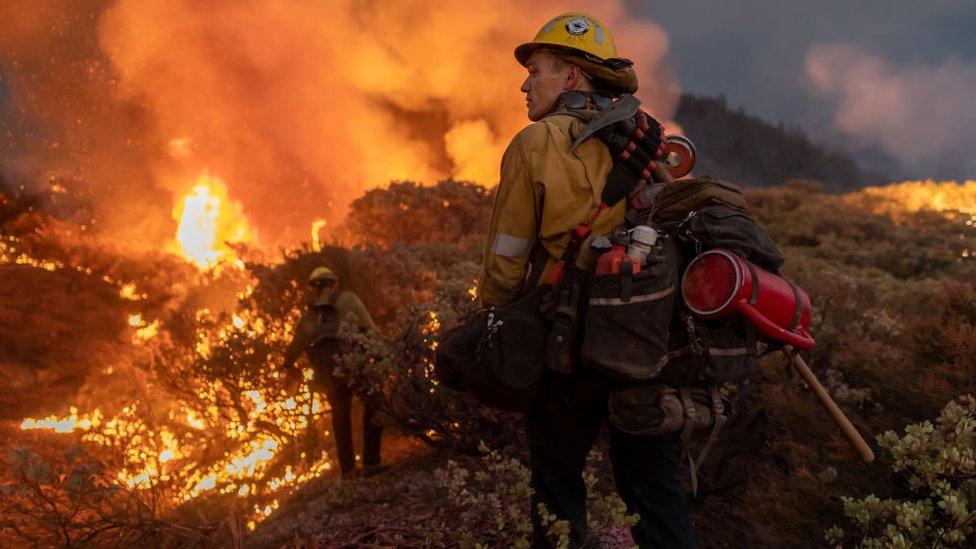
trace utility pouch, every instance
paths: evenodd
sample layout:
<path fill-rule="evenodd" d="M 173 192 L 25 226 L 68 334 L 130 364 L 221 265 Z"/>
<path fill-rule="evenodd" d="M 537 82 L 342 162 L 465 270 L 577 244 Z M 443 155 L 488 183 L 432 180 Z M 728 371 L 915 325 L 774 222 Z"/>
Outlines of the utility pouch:
<path fill-rule="evenodd" d="M 715 441 L 721 428 L 727 423 L 731 409 L 731 403 L 721 396 L 717 387 L 711 384 L 676 387 L 660 383 L 628 384 L 610 391 L 608 403 L 610 421 L 614 427 L 626 433 L 641 436 L 656 436 L 680 432 L 690 471 L 693 490 L 697 496 L 698 478 L 697 472 Z M 693 457 L 690 449 L 692 433 L 709 431 L 708 439 L 698 454 L 697 458 Z"/>
<path fill-rule="evenodd" d="M 757 343 L 755 327 L 740 316 L 722 320 L 707 320 L 693 317 L 685 310 L 678 314 L 684 320 L 685 330 L 676 329 L 677 350 L 672 352 L 662 380 L 677 385 L 703 383 L 722 385 L 727 382 L 745 379 L 757 370 Z"/>
<path fill-rule="evenodd" d="M 589 296 L 581 354 L 584 364 L 621 380 L 646 381 L 655 378 L 668 361 L 669 340 L 677 296 L 677 260 L 675 243 L 670 238 L 662 238 L 648 256 L 646 265 L 637 273 L 606 274 L 594 277 Z"/>
<path fill-rule="evenodd" d="M 628 384 L 611 391 L 609 395 L 609 415 L 611 423 L 621 431 L 635 435 L 661 435 L 683 431 L 689 424 L 693 432 L 712 428 L 714 424 L 716 404 L 723 415 L 729 404 L 716 395 L 717 403 L 713 403 L 712 392 L 708 386 L 696 386 L 679 388 L 659 383 L 642 383 L 638 384 Z"/>
<path fill-rule="evenodd" d="M 769 235 L 752 216 L 745 212 L 720 204 L 715 204 L 700 208 L 682 222 L 682 236 L 694 243 L 697 248 L 695 255 L 702 251 L 718 248 L 726 249 L 776 274 L 785 261 L 781 251 Z"/>
<path fill-rule="evenodd" d="M 680 221 L 686 218 L 689 213 L 711 205 L 723 205 L 735 210 L 746 211 L 746 201 L 742 190 L 738 185 L 706 176 L 692 179 L 682 179 L 670 183 L 657 194 L 653 208 L 652 219 L 657 223 L 667 223 Z"/>
<path fill-rule="evenodd" d="M 754 326 L 739 315 L 726 320 L 710 321 L 695 320 L 696 329 L 700 335 L 699 340 L 703 352 L 696 356 L 703 361 L 699 368 L 700 378 L 704 381 L 720 385 L 729 381 L 744 379 L 755 371 L 757 367 L 756 335 Z"/>
<path fill-rule="evenodd" d="M 546 346 L 546 367 L 555 372 L 565 374 L 570 374 L 575 370 L 576 364 L 574 359 L 579 328 L 579 304 L 582 287 L 578 284 L 574 284 L 570 287 L 559 290 L 558 296 L 558 303 L 551 317 L 552 322 Z"/>

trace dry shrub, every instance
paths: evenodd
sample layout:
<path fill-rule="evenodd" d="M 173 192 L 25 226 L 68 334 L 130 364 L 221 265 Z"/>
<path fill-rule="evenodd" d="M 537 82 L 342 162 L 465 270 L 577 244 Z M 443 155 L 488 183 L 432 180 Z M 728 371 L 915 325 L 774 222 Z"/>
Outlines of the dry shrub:
<path fill-rule="evenodd" d="M 950 212 L 909 212 L 897 217 L 868 209 L 860 202 L 822 193 L 806 185 L 748 191 L 750 207 L 784 249 L 787 259 L 783 273 L 810 293 L 814 309 L 812 332 L 819 342 L 808 362 L 861 432 L 869 435 L 905 425 L 914 418 L 930 417 L 943 403 L 959 394 L 976 390 L 973 372 L 974 263 L 960 254 L 975 234 L 972 228 Z M 732 473 L 713 472 L 705 481 L 729 488 L 699 501 L 696 511 L 697 525 L 707 543 L 768 547 L 821 545 L 823 526 L 842 519 L 841 497 L 853 493 L 890 493 L 897 488 L 884 466 L 861 464 L 816 401 L 779 358 L 768 357 L 757 382 L 762 388 L 738 402 L 737 416 L 722 440 L 748 459 L 727 460 L 721 447 L 714 459 Z"/>
<path fill-rule="evenodd" d="M 48 459 L 22 446 L 11 453 L 9 466 L 16 481 L 0 488 L 3 495 L 1 526 L 15 532 L 21 539 L 36 546 L 89 547 L 168 545 L 190 546 L 206 539 L 207 530 L 177 525 L 162 519 L 159 514 L 159 493 L 124 488 L 117 484 L 111 471 L 101 459 L 87 454 L 81 447 L 71 446 L 61 454 Z"/>

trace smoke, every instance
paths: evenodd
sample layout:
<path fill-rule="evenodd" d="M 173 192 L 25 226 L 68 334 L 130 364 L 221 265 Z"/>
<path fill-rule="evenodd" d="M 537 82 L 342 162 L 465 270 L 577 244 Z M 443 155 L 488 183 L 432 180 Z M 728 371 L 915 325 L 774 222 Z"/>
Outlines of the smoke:
<path fill-rule="evenodd" d="M 0 7 L 0 19 L 18 24 L 0 31 L 0 72 L 10 79 L 12 109 L 0 114 L 0 128 L 15 154 L 0 155 L 1 163 L 38 182 L 53 176 L 70 177 L 91 191 L 102 230 L 158 247 L 173 236 L 172 207 L 202 173 L 223 179 L 264 243 L 290 242 L 307 235 L 312 218 L 341 218 L 349 201 L 369 188 L 404 179 L 428 182 L 451 176 L 494 185 L 501 154 L 511 136 L 527 123 L 520 85 L 525 75 L 511 53 L 555 14 L 575 8 L 595 14 L 613 31 L 621 54 L 636 61 L 644 102 L 660 117 L 669 119 L 679 99 L 675 77 L 661 65 L 669 43 L 664 31 L 653 22 L 631 18 L 621 0 L 580 2 L 571 7 L 558 0 L 538 0 L 527 4 L 511 0 L 476 5 L 460 0 L 442 2 L 335 0 L 330 2 L 265 0 L 197 2 L 186 0 L 90 0 L 78 2 L 50 1 Z"/>
<path fill-rule="evenodd" d="M 972 153 L 976 134 L 976 67 L 952 58 L 936 66 L 895 67 L 884 59 L 851 45 L 821 44 L 810 47 L 806 59 L 806 74 L 818 90 L 839 100 L 834 122 L 839 129 L 868 145 L 879 145 L 905 162 L 910 169 L 936 177 L 967 179 L 976 174 L 976 157 Z"/>
<path fill-rule="evenodd" d="M 86 210 L 80 212 L 78 222 L 135 242 L 161 242 L 171 232 L 169 211 L 159 205 L 171 202 L 167 192 L 154 181 L 153 167 L 159 160 L 147 114 L 138 104 L 121 101 L 116 92 L 118 76 L 101 54 L 95 25 L 104 7 L 105 0 L 44 0 L 37 2 L 0 2 L 0 79 L 6 95 L 0 105 L 0 168 L 11 187 L 36 191 L 52 184 L 71 189 L 77 202 L 95 201 L 98 207 L 92 219 Z"/>

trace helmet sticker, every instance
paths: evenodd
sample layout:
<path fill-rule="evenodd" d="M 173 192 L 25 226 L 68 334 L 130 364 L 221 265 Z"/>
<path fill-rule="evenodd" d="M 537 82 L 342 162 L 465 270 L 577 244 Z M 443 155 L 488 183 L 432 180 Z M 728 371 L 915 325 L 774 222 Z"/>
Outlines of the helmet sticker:
<path fill-rule="evenodd" d="M 585 34 L 590 29 L 590 23 L 584 18 L 579 17 L 572 19 L 565 24 L 566 29 L 571 35 L 578 36 Z"/>

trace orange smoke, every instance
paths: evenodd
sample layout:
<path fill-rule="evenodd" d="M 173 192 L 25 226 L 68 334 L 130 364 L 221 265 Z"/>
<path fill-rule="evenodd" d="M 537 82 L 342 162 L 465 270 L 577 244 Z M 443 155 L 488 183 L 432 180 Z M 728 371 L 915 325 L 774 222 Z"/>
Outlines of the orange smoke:
<path fill-rule="evenodd" d="M 575 8 L 595 14 L 614 32 L 621 55 L 635 60 L 642 85 L 642 100 L 660 117 L 669 119 L 679 99 L 674 77 L 660 66 L 668 44 L 665 33 L 653 22 L 632 17 L 621 0 L 573 2 L 504 0 L 482 5 L 456 0 L 435 3 L 407 0 L 373 3 L 349 0 L 277 2 L 273 0 L 197 2 L 185 0 L 120 0 L 110 3 L 91 0 L 84 4 L 91 17 L 73 17 L 66 40 L 90 42 L 83 21 L 95 21 L 93 50 L 86 53 L 94 74 L 77 65 L 65 65 L 63 75 L 43 74 L 60 82 L 60 93 L 72 88 L 67 76 L 84 81 L 89 102 L 78 100 L 84 126 L 98 120 L 100 131 L 124 134 L 110 143 L 138 147 L 141 154 L 96 155 L 100 168 L 85 173 L 98 177 L 96 201 L 126 191 L 160 189 L 173 193 L 175 203 L 186 189 L 169 184 L 210 169 L 225 179 L 229 199 L 240 202 L 244 214 L 269 245 L 307 238 L 310 220 L 321 217 L 341 222 L 347 203 L 365 190 L 402 178 L 430 183 L 449 176 L 494 185 L 501 153 L 512 135 L 527 123 L 520 85 L 525 75 L 512 56 L 515 45 L 528 40 L 553 15 Z M 52 15 L 20 38 L 13 55 L 43 57 L 39 44 L 52 44 L 46 28 L 63 20 Z M 51 109 L 66 135 L 78 131 L 72 114 L 59 106 L 53 89 L 30 107 L 42 118 Z M 124 232 L 146 222 L 145 216 L 131 216 L 123 223 L 111 222 L 120 212 L 106 211 L 101 226 Z M 155 215 L 153 223 L 165 225 L 153 233 L 173 234 L 168 215 Z M 109 175 L 124 168 L 131 175 L 123 186 Z M 30 78 L 14 79 L 14 98 L 20 86 L 37 86 Z M 132 118 L 106 117 L 105 110 L 118 110 Z M 97 133 L 86 146 L 107 147 Z M 67 11 L 67 4 L 56 3 L 48 11 Z"/>

